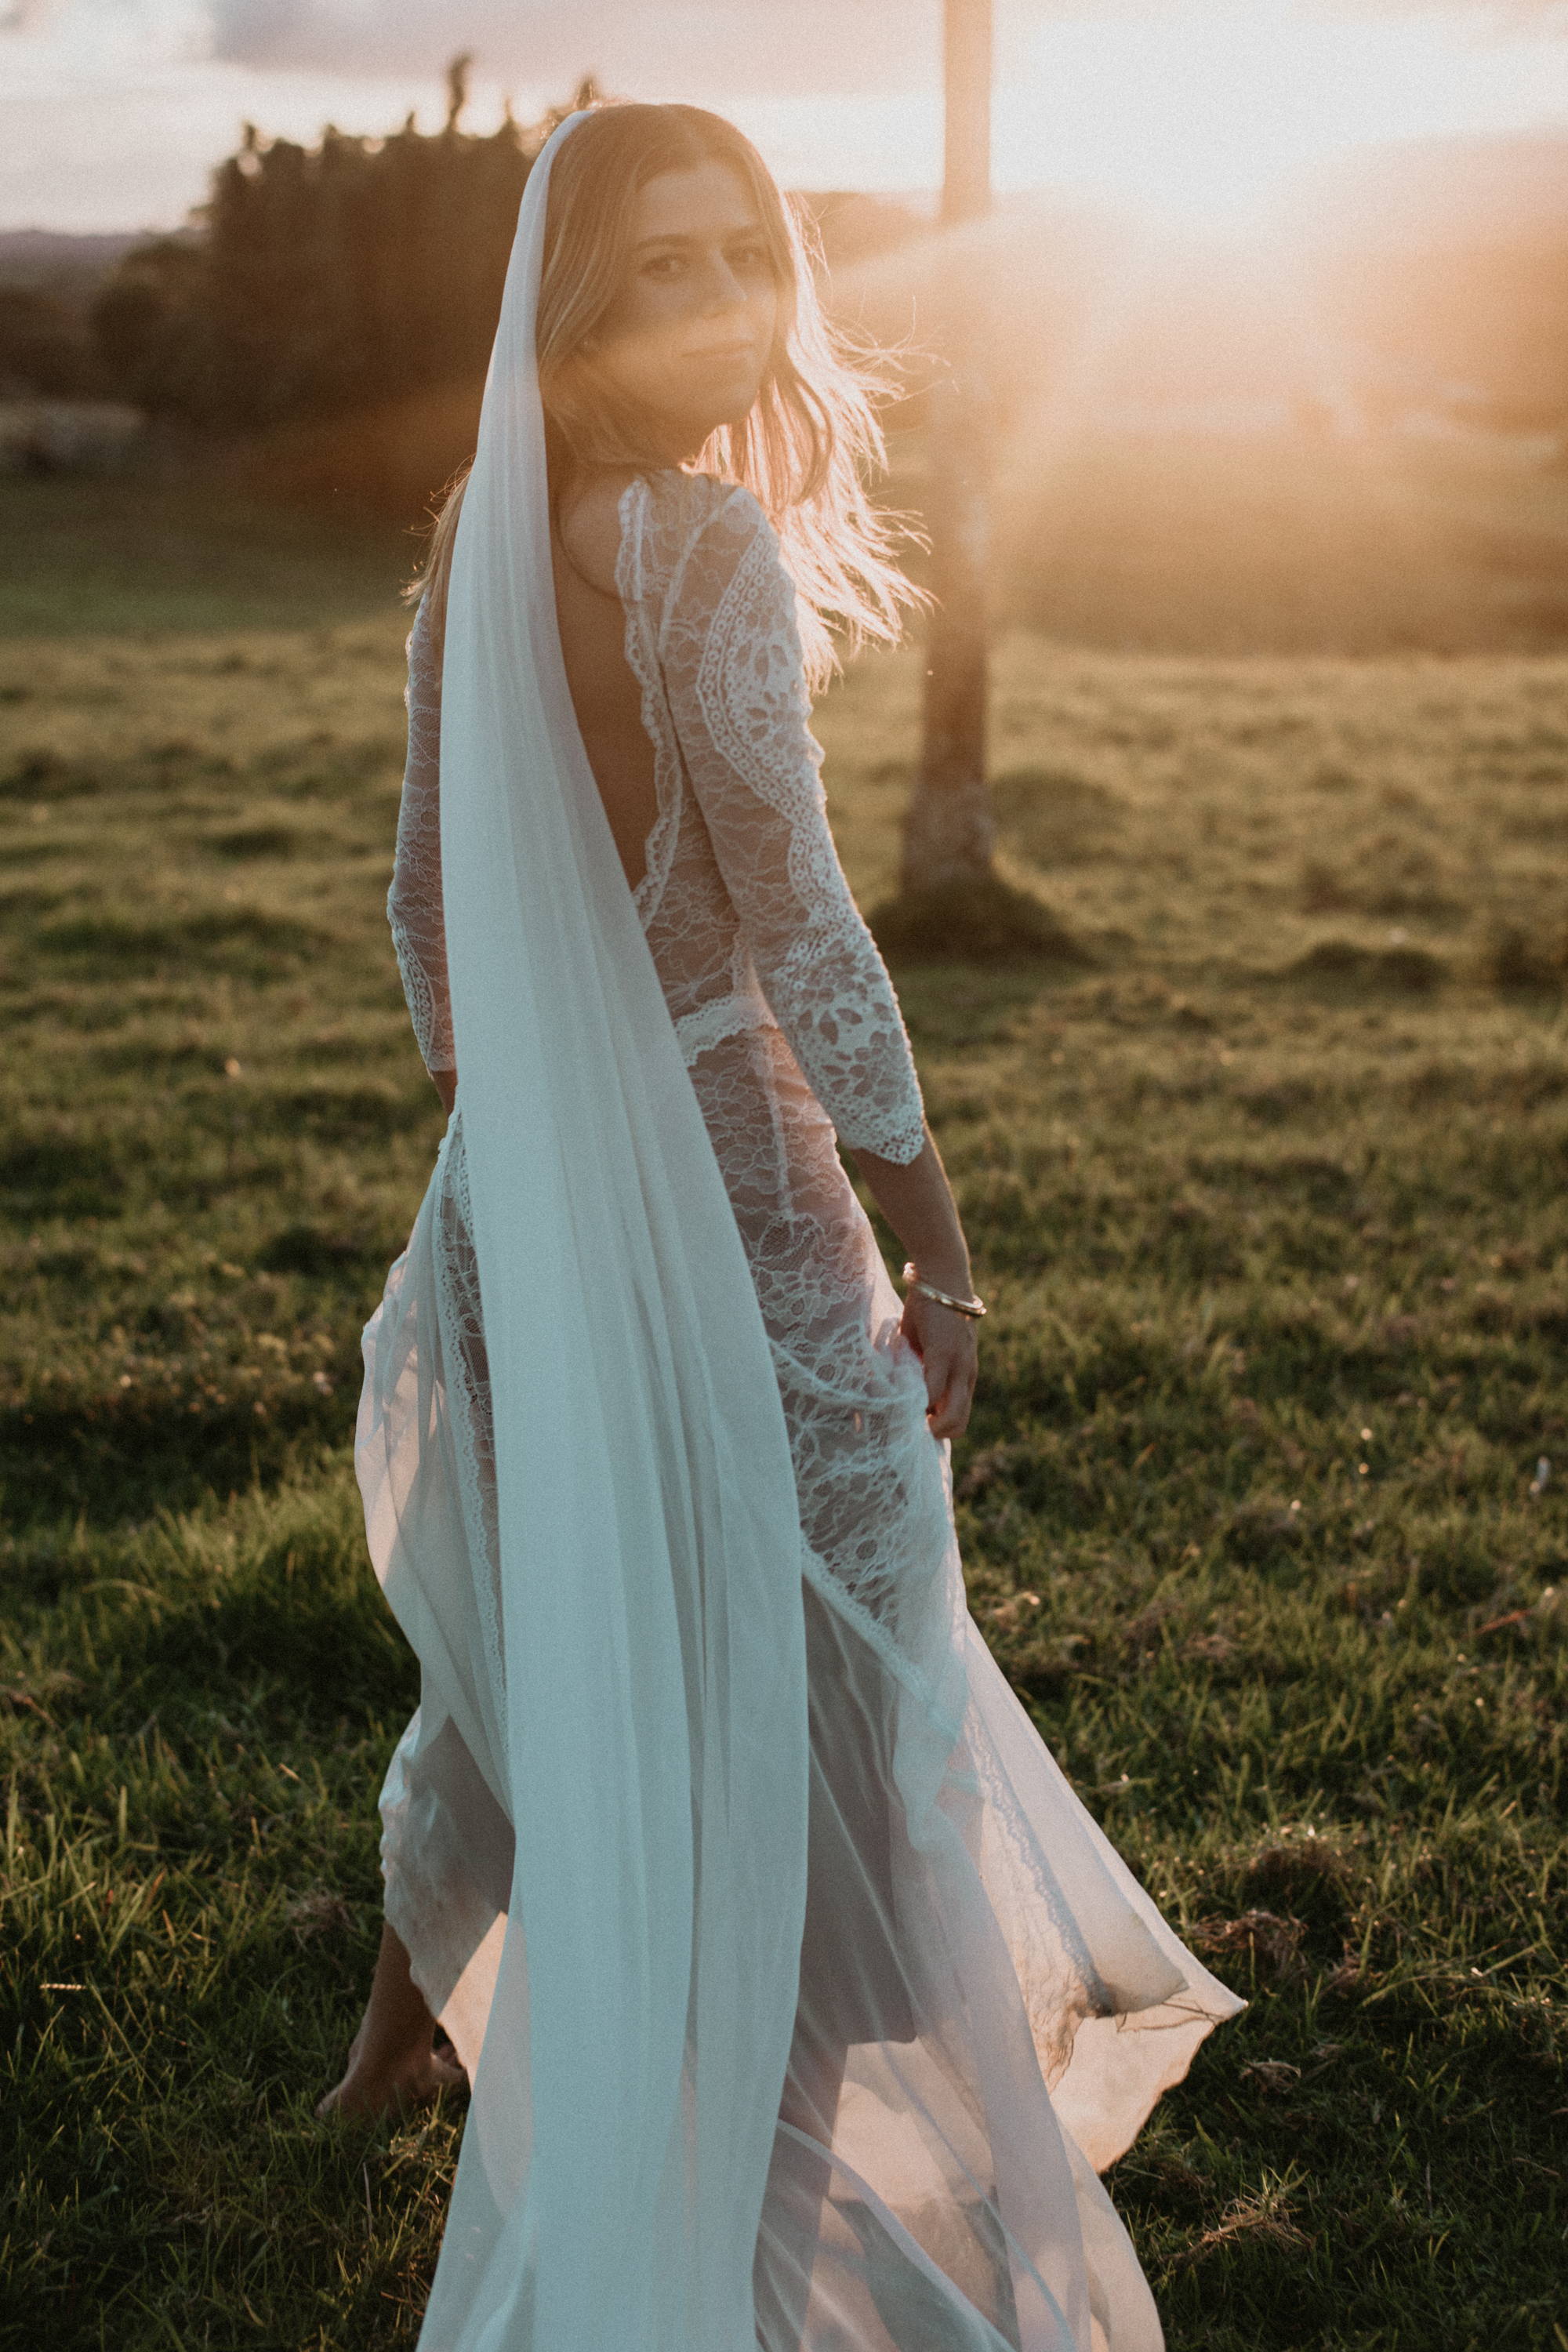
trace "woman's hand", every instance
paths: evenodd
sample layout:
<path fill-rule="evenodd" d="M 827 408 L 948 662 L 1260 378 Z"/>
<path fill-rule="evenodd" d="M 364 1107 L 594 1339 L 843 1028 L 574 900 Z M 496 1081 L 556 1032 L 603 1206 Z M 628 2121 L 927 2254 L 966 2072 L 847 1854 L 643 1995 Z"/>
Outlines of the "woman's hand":
<path fill-rule="evenodd" d="M 951 1190 L 928 1125 L 921 1150 L 911 1162 L 896 1162 L 852 1146 L 853 1158 L 886 1219 L 925 1280 L 954 1296 L 967 1297 L 973 1290 L 968 1254 Z M 977 1372 L 977 1349 L 973 1321 L 912 1290 L 907 1294 L 900 1329 L 923 1362 L 928 1398 L 928 1426 L 938 1439 L 960 1436 L 968 1423 Z"/>
<path fill-rule="evenodd" d="M 906 1297 L 900 1329 L 921 1360 L 928 1396 L 927 1423 L 935 1438 L 954 1438 L 962 1434 L 968 1423 L 977 1375 L 977 1348 L 973 1318 L 960 1315 L 911 1290 Z"/>

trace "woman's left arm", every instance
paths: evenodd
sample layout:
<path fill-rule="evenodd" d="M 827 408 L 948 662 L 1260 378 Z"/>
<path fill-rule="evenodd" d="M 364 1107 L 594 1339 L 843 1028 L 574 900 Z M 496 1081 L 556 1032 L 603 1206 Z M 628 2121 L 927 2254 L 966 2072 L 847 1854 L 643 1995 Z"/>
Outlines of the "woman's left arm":
<path fill-rule="evenodd" d="M 771 525 L 754 498 L 737 488 L 710 516 L 682 567 L 680 585 L 662 633 L 664 682 L 683 758 L 758 981 L 816 1096 L 845 1144 L 906 1166 L 925 1146 L 923 1110 L 907 1035 L 886 967 L 847 887 L 829 830 L 795 615 L 795 593 Z"/>
<path fill-rule="evenodd" d="M 969 1255 L 956 1205 L 934 1140 L 927 1126 L 922 1149 L 912 1161 L 902 1165 L 860 1149 L 851 1154 L 879 1207 L 922 1278 L 954 1296 L 967 1297 L 973 1294 Z M 922 1360 L 928 1395 L 928 1423 L 935 1437 L 960 1435 L 967 1424 L 978 1370 L 974 1321 L 910 1290 L 906 1296 L 900 1328 Z"/>
<path fill-rule="evenodd" d="M 912 1262 L 935 1286 L 967 1294 L 968 1255 L 947 1180 L 927 1125 L 905 1027 L 885 964 L 847 887 L 828 826 L 795 615 L 795 593 L 770 523 L 750 494 L 737 490 L 714 512 L 686 564 L 679 611 L 665 632 L 665 684 L 682 752 L 760 983 L 808 1082 Z M 938 1436 L 956 1435 L 966 1423 L 975 1372 L 972 1322 L 913 1294 L 906 1302 L 903 1329 L 925 1362 L 931 1428 Z"/>

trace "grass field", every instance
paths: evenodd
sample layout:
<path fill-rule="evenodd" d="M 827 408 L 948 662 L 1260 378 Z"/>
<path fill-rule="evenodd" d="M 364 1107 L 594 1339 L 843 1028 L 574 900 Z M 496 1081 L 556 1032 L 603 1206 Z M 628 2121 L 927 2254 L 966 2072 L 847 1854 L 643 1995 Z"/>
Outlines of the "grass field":
<path fill-rule="evenodd" d="M 1126 1855 L 1251 2008 L 1213 2039 L 1112 2179 L 1180 2352 L 1566 2352 L 1563 1699 L 1568 1635 L 1568 658 L 1240 659 L 1083 653 L 1018 635 L 1002 649 L 995 764 L 1010 871 L 1037 878 L 1090 961 L 1047 970 L 900 971 L 930 1102 L 992 1299 L 975 1426 L 956 1458 L 973 1607 L 1040 1727 Z M 0 530 L 25 551 L 0 592 L 0 904 L 3 913 L 0 1765 L 6 1798 L 0 2028 L 5 2178 L 0 2341 L 55 2347 L 368 2347 L 410 2343 L 437 2245 L 459 2119 L 324 2131 L 310 2108 L 342 2058 L 379 1928 L 374 1793 L 416 1679 L 364 1563 L 348 1455 L 361 1328 L 413 1217 L 441 1124 L 404 1014 L 383 913 L 403 748 L 395 553 L 186 513 L 159 530 L 60 484 L 0 496 Z M 913 745 L 915 663 L 867 662 L 821 710 L 835 821 L 864 903 L 887 887 Z"/>

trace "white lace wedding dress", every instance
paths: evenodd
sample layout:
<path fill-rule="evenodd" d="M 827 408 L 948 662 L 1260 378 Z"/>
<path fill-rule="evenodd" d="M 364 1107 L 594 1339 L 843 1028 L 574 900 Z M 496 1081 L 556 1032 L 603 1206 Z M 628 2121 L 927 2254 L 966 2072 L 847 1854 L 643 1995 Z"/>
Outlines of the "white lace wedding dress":
<path fill-rule="evenodd" d="M 795 2036 L 755 2253 L 756 2338 L 765 2352 L 1147 2352 L 1161 2332 L 1132 2248 L 1099 2180 L 1213 2025 L 1242 2006 L 1173 1937 L 1062 1778 L 968 1615 L 951 1511 L 947 1451 L 926 1430 L 921 1371 L 899 1332 L 900 1303 L 835 1147 L 837 1139 L 907 1163 L 922 1145 L 922 1105 L 892 986 L 845 883 L 827 826 L 800 658 L 794 592 L 771 527 L 748 492 L 673 470 L 637 479 L 623 497 L 618 583 L 657 767 L 658 810 L 635 902 L 753 1275 L 785 1414 L 799 1502 L 811 1741 L 807 1891 Z M 396 1542 L 462 1558 L 470 1600 L 426 1609 L 419 1649 L 442 1658 L 444 1692 L 502 1676 L 486 1345 L 467 1201 L 460 1091 L 425 1205 L 370 1327 L 357 1456 L 377 1571 Z M 426 1698 L 397 1748 L 382 1797 L 386 1912 L 470 2072 L 484 2035 L 511 1870 L 513 1830 L 484 1711 L 436 1702 Z M 422 607 L 408 639 L 408 756 L 389 910 L 412 1017 L 427 1066 L 451 1068 L 439 831 L 439 651 Z M 418 1428 L 406 1372 L 418 1355 Z"/>

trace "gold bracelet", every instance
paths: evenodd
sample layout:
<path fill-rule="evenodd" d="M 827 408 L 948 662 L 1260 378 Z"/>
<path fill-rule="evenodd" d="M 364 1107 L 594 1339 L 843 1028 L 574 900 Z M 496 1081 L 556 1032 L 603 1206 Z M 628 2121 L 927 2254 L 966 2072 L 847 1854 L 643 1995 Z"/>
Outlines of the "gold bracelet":
<path fill-rule="evenodd" d="M 909 1289 L 966 1318 L 977 1318 L 984 1316 L 987 1311 L 984 1302 L 976 1296 L 965 1299 L 955 1297 L 935 1286 L 921 1278 L 912 1261 L 905 1263 L 903 1278 Z"/>

